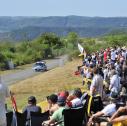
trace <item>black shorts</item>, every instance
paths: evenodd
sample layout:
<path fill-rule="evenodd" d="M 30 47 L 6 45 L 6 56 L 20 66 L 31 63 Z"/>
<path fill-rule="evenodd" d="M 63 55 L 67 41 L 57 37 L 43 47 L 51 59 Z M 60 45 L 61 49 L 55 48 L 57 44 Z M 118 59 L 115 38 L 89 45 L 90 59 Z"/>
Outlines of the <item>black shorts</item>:
<path fill-rule="evenodd" d="M 95 123 L 108 122 L 108 121 L 107 117 L 94 117 L 93 120 Z"/>

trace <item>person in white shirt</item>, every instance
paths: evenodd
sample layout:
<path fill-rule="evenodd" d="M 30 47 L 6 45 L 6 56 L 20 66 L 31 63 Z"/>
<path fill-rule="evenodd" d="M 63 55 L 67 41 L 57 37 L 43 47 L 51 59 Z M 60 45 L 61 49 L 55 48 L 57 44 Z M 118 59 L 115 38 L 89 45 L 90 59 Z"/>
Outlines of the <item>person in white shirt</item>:
<path fill-rule="evenodd" d="M 104 107 L 104 109 L 96 113 L 91 116 L 88 122 L 88 125 L 86 126 L 92 126 L 92 123 L 96 123 L 97 126 L 100 126 L 100 123 L 103 122 L 108 122 L 108 121 L 107 117 L 100 118 L 103 116 L 107 116 L 111 117 L 116 111 L 117 110 L 116 107 L 116 99 L 115 98 L 111 98 L 110 100 L 110 104 L 108 104 L 108 105 Z"/>
<path fill-rule="evenodd" d="M 104 69 L 103 68 L 104 78 L 105 82 L 106 81 L 108 77 L 108 73 L 109 71 L 106 65 Z"/>
<path fill-rule="evenodd" d="M 108 116 L 112 116 L 116 111 L 116 104 L 112 103 L 110 104 L 109 104 L 101 111 L 104 115 Z"/>
<path fill-rule="evenodd" d="M 111 76 L 112 75 L 110 82 L 109 91 L 110 89 L 111 93 L 115 93 L 118 94 L 120 90 L 121 86 L 120 85 L 120 78 L 117 73 L 116 70 L 112 70 Z"/>
<path fill-rule="evenodd" d="M 3 85 L 0 81 L 0 126 L 6 126 L 6 114 L 5 103 L 6 97 L 7 97 L 11 96 L 8 94 L 10 94 L 8 88 L 4 83 Z"/>
<path fill-rule="evenodd" d="M 115 49 L 112 49 L 111 54 L 111 59 L 114 63 L 115 62 L 116 54 L 114 50 Z"/>
<path fill-rule="evenodd" d="M 122 52 L 122 55 L 126 61 L 126 51 L 124 49 Z"/>
<path fill-rule="evenodd" d="M 94 75 L 91 86 L 90 87 L 90 95 L 94 96 L 99 95 L 102 97 L 103 97 L 103 80 L 102 76 L 98 74 L 99 70 L 98 72 L 98 68 L 94 68 L 93 72 L 94 74 Z"/>
<path fill-rule="evenodd" d="M 71 102 L 72 108 L 82 107 L 81 106 L 83 105 L 81 99 L 82 94 L 80 90 L 81 89 L 75 89 L 73 93 L 73 100 Z"/>

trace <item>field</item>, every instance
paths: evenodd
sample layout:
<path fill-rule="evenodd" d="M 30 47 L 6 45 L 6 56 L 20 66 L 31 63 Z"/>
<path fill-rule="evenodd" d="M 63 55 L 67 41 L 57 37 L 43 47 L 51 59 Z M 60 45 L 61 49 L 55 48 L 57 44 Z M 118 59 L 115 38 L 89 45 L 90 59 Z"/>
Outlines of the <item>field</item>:
<path fill-rule="evenodd" d="M 58 93 L 59 91 L 66 90 L 71 90 L 78 87 L 82 87 L 82 78 L 79 76 L 75 76 L 74 74 L 75 70 L 76 72 L 77 66 L 81 64 L 81 60 L 74 60 L 76 61 L 72 61 L 67 63 L 62 67 L 59 67 L 46 72 L 33 77 L 27 79 L 19 82 L 9 87 L 12 92 L 14 92 L 16 99 L 18 108 L 22 108 L 27 104 L 27 100 L 28 96 L 33 95 L 37 97 L 38 102 L 40 102 L 46 99 L 46 96 L 50 95 L 52 93 Z M 9 105 L 10 104 L 10 100 L 8 100 Z"/>

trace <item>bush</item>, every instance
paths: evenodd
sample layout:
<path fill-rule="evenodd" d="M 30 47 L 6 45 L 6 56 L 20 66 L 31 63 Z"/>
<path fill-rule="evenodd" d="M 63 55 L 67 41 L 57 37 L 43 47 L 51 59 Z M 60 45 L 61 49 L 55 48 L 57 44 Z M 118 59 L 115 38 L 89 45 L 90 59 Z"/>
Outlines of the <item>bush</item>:
<path fill-rule="evenodd" d="M 4 70 L 6 67 L 6 66 L 5 62 L 1 63 L 0 64 L 0 70 Z"/>
<path fill-rule="evenodd" d="M 74 58 L 78 58 L 79 53 L 80 54 L 78 50 L 73 50 L 75 51 L 71 51 L 69 54 L 68 60 L 69 59 L 71 62 Z"/>

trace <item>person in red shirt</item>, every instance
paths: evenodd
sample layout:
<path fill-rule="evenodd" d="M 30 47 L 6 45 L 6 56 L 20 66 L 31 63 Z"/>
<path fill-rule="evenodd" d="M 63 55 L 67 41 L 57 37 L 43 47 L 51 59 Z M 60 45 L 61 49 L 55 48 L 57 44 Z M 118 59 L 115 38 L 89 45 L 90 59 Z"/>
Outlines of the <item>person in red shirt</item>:
<path fill-rule="evenodd" d="M 107 60 L 107 51 L 105 49 L 104 54 L 104 62 L 108 61 Z"/>

